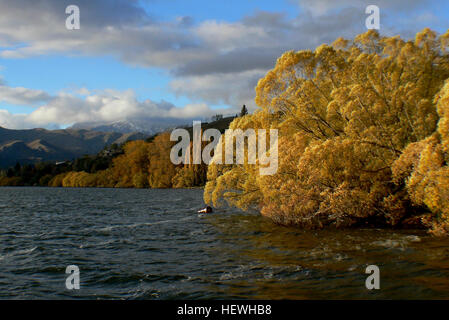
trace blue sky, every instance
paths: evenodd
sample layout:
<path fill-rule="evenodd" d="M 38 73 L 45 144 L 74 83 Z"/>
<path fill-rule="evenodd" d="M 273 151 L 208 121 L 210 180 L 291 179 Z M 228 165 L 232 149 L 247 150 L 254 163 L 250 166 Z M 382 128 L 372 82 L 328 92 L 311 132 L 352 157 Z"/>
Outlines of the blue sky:
<path fill-rule="evenodd" d="M 245 16 L 250 15 L 256 11 L 284 12 L 291 17 L 295 17 L 299 11 L 299 7 L 292 1 L 244 0 L 211 1 L 199 0 L 174 0 L 172 1 L 156 0 L 154 1 L 140 1 L 141 5 L 145 8 L 148 13 L 154 15 L 163 20 L 169 21 L 179 16 L 192 16 L 196 21 L 211 20 L 220 20 L 234 22 L 241 20 Z"/>
<path fill-rule="evenodd" d="M 91 121 L 115 121 L 136 117 L 180 117 L 190 118 L 210 116 L 217 112 L 233 114 L 245 103 L 254 111 L 254 85 L 274 65 L 276 58 L 286 50 L 313 48 L 321 43 L 332 41 L 338 36 L 351 37 L 364 31 L 365 7 L 375 1 L 355 0 L 351 1 L 311 0 L 262 1 L 146 0 L 135 1 L 117 0 L 78 1 L 44 0 L 32 3 L 24 0 L 0 1 L 0 126 L 15 128 L 48 127 L 65 127 L 76 122 Z M 418 1 L 380 0 L 376 2 L 381 10 L 381 33 L 389 35 L 398 34 L 408 38 L 426 26 L 444 34 L 448 28 L 449 14 L 449 1 Z M 76 4 L 80 7 L 81 30 L 66 30 L 64 26 L 66 16 L 64 9 L 67 4 Z"/>
<path fill-rule="evenodd" d="M 181 97 L 177 97 L 166 89 L 171 76 L 165 70 L 157 68 L 144 68 L 125 64 L 111 56 L 93 57 L 88 57 L 53 55 L 48 55 L 23 59 L 5 59 L 1 61 L 3 68 L 1 73 L 10 86 L 20 86 L 37 89 L 41 89 L 52 94 L 56 94 L 62 90 L 71 90 L 79 88 L 86 88 L 90 90 L 99 90 L 111 88 L 119 90 L 134 89 L 139 99 L 146 99 L 151 98 L 157 100 L 167 99 L 179 104 L 187 103 L 188 99 Z M 10 105 L 12 111 L 16 107 Z"/>

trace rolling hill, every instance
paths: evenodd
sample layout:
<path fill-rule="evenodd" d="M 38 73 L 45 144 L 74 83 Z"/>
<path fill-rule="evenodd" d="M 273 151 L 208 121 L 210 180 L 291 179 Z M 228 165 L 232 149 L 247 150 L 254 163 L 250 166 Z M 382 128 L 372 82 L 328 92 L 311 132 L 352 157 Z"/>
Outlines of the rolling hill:
<path fill-rule="evenodd" d="M 25 163 L 33 163 L 41 161 L 62 161 L 71 160 L 86 154 L 96 154 L 107 145 L 118 144 L 131 140 L 145 139 L 147 135 L 140 133 L 98 132 L 100 131 L 71 129 L 61 130 L 31 129 L 27 130 L 13 130 L 0 127 L 0 167 L 6 167 L 14 165 L 16 162 Z"/>

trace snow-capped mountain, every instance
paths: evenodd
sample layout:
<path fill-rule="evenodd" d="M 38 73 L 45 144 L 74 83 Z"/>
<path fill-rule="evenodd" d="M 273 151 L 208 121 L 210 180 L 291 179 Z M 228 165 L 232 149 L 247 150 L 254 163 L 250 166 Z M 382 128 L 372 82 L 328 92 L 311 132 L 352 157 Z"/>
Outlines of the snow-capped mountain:
<path fill-rule="evenodd" d="M 121 133 L 140 132 L 146 134 L 151 135 L 180 126 L 187 126 L 192 124 L 192 119 L 163 118 L 145 118 L 143 119 L 129 119 L 120 121 L 108 122 L 86 122 L 74 124 L 71 128 L 74 129 L 85 129 L 103 132 L 117 132 Z"/>

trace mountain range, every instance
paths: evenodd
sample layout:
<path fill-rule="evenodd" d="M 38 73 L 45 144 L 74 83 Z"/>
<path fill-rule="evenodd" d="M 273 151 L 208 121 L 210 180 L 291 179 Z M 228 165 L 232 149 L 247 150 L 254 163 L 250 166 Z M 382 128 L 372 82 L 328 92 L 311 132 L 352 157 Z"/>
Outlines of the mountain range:
<path fill-rule="evenodd" d="M 53 130 L 39 129 L 17 130 L 7 129 L 0 126 L 0 167 L 6 167 L 15 165 L 16 161 L 22 164 L 44 161 L 67 161 L 88 154 L 96 154 L 106 146 L 116 143 L 119 144 L 131 140 L 147 139 L 148 134 L 133 132 L 124 133 L 118 132 L 102 132 L 94 130 L 76 129 Z"/>
<path fill-rule="evenodd" d="M 117 121 L 105 122 L 90 122 L 76 123 L 69 128 L 74 129 L 83 129 L 104 132 L 115 132 L 124 133 L 139 132 L 151 135 L 170 129 L 181 126 L 185 126 L 192 125 L 193 119 L 162 118 L 141 118 L 137 119 L 129 119 Z"/>

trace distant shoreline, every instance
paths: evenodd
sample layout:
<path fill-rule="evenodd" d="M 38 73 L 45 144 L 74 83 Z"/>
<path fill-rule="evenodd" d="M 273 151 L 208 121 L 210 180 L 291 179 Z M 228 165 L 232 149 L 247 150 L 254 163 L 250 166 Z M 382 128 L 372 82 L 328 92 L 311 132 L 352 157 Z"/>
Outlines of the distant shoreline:
<path fill-rule="evenodd" d="M 199 189 L 203 189 L 206 187 L 202 186 L 187 187 L 175 188 L 146 188 L 126 187 L 101 187 L 95 186 L 89 187 L 91 186 L 81 187 L 65 187 L 57 186 L 59 187 L 51 186 L 43 186 L 35 185 L 37 186 L 26 185 L 20 186 L 7 185 L 3 186 L 0 186 L 0 188 L 42 188 L 63 189 L 119 189 L 146 190 L 180 190 Z"/>

